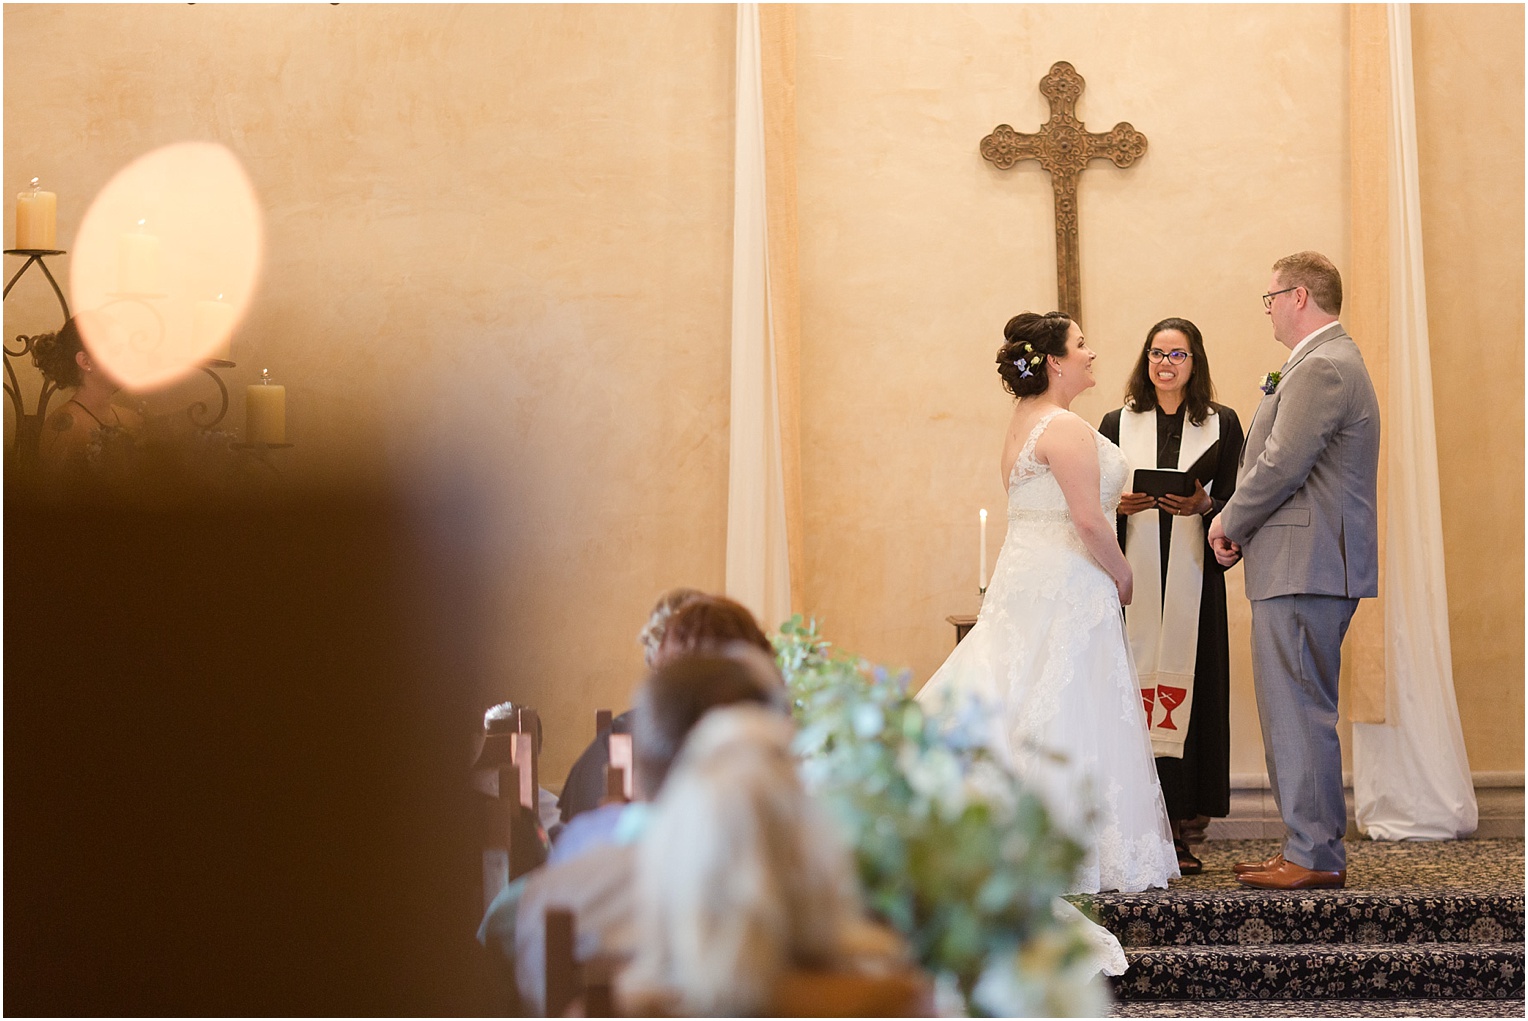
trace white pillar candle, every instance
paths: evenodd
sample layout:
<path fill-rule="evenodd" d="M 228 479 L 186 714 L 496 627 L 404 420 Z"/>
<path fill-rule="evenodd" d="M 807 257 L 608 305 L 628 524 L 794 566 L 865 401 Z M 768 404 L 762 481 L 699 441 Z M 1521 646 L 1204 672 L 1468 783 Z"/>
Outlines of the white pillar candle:
<path fill-rule="evenodd" d="M 979 512 L 979 589 L 984 592 L 987 587 L 987 558 L 986 535 L 987 509 L 983 508 Z"/>
<path fill-rule="evenodd" d="M 25 250 L 54 250 L 56 246 L 56 193 L 38 190 L 38 179 L 33 177 L 31 190 L 17 194 L 15 248 Z"/>
<path fill-rule="evenodd" d="M 285 444 L 285 386 L 270 384 L 268 370 L 262 370 L 262 383 L 246 386 L 246 443 Z"/>
<path fill-rule="evenodd" d="M 145 221 L 140 219 L 138 232 L 119 235 L 118 285 L 119 293 L 137 295 L 160 294 L 162 289 L 160 269 L 160 238 L 144 231 Z"/>
<path fill-rule="evenodd" d="M 231 361 L 231 338 L 234 322 L 234 307 L 222 301 L 221 293 L 216 300 L 198 300 L 193 307 L 193 340 L 195 348 L 204 357 Z"/>

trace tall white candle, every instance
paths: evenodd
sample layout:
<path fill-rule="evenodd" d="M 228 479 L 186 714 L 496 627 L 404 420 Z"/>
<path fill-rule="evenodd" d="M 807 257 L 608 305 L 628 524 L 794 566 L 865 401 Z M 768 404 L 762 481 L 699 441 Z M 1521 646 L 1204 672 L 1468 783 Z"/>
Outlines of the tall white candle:
<path fill-rule="evenodd" d="M 987 575 L 987 557 L 986 534 L 987 510 L 984 508 L 979 510 L 979 589 L 984 592 L 987 587 L 988 580 Z"/>
<path fill-rule="evenodd" d="M 17 194 L 15 248 L 25 250 L 54 250 L 56 246 L 56 193 L 38 190 L 38 177 L 31 180 L 31 190 Z"/>
<path fill-rule="evenodd" d="M 221 300 L 224 295 L 218 294 L 218 300 L 198 300 L 193 307 L 193 334 L 195 349 L 206 357 L 231 361 L 231 336 L 233 328 L 234 312 L 233 306 Z"/>
<path fill-rule="evenodd" d="M 160 258 L 160 238 L 144 231 L 146 221 L 139 220 L 137 233 L 126 233 L 119 236 L 118 284 L 120 294 L 146 295 L 161 293 Z"/>

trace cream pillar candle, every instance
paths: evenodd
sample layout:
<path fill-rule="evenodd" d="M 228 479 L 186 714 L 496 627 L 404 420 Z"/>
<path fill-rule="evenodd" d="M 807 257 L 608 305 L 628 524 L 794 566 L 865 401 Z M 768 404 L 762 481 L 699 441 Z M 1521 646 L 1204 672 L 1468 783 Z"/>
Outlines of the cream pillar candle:
<path fill-rule="evenodd" d="M 25 250 L 56 250 L 56 193 L 38 190 L 38 178 L 31 179 L 31 189 L 17 195 L 15 248 Z"/>
<path fill-rule="evenodd" d="M 139 220 L 137 233 L 126 233 L 119 236 L 118 285 L 120 294 L 151 295 L 161 293 L 162 287 L 160 268 L 160 239 L 144 230 L 146 221 Z"/>
<path fill-rule="evenodd" d="M 246 443 L 285 444 L 285 386 L 270 384 L 269 370 L 265 368 L 262 372 L 262 383 L 246 387 Z"/>
<path fill-rule="evenodd" d="M 233 306 L 222 301 L 220 293 L 217 300 L 201 300 L 196 302 L 193 308 L 193 342 L 196 351 L 203 352 L 203 357 L 232 361 L 231 336 L 233 331 L 234 311 Z"/>
<path fill-rule="evenodd" d="M 979 510 L 979 588 L 983 593 L 987 587 L 988 580 L 987 575 L 987 557 L 986 534 L 987 510 L 984 508 Z"/>

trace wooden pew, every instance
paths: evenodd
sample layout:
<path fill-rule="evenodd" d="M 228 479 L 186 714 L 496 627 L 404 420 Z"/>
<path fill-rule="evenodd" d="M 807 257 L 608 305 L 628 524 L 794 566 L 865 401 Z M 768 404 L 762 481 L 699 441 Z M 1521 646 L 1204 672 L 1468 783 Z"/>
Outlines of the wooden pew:
<path fill-rule="evenodd" d="M 613 993 L 613 980 L 616 969 L 615 962 L 606 957 L 597 957 L 585 962 L 578 961 L 576 951 L 576 923 L 573 913 L 566 908 L 548 907 L 544 915 L 546 1017 L 565 1017 L 571 1007 L 580 1006 L 579 1016 L 589 1017 L 617 1017 Z"/>
<path fill-rule="evenodd" d="M 513 718 L 494 722 L 496 726 L 487 735 L 475 769 L 491 769 L 493 780 L 490 787 L 497 798 L 488 805 L 490 818 L 486 824 L 483 854 L 483 892 L 485 909 L 505 886 L 545 861 L 545 851 L 538 825 L 539 791 L 539 752 L 535 736 L 539 717 L 534 709 L 517 706 Z"/>
<path fill-rule="evenodd" d="M 606 768 L 606 802 L 619 801 L 630 802 L 633 798 L 634 749 L 632 735 L 612 733 L 607 734 L 609 754 L 609 764 Z"/>

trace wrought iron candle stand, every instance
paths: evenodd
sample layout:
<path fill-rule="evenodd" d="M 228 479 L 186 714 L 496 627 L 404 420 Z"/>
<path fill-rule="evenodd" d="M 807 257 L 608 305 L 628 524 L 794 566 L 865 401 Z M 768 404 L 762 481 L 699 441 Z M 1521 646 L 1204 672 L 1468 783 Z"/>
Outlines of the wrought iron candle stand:
<path fill-rule="evenodd" d="M 238 442 L 230 444 L 232 449 L 241 452 L 251 462 L 275 474 L 280 475 L 282 470 L 271 460 L 270 451 L 289 449 L 294 445 L 290 443 L 253 443 Z"/>
<path fill-rule="evenodd" d="M 21 395 L 19 381 L 12 363 L 13 358 L 24 358 L 31 353 L 36 336 L 17 335 L 19 349 L 13 350 L 8 342 L 3 342 L 5 380 L 4 389 L 14 408 L 17 427 L 12 449 L 26 467 L 34 463 L 40 446 L 41 428 L 50 399 L 57 388 L 44 376 L 34 414 L 28 415 Z M 71 317 L 67 301 L 44 260 L 45 256 L 66 254 L 63 250 L 25 249 L 5 250 L 6 255 L 25 256 L 27 260 L 5 285 L 0 301 L 7 297 L 18 280 L 34 263 L 40 267 L 61 306 L 65 323 Z"/>
<path fill-rule="evenodd" d="M 35 465 L 40 449 L 43 422 L 46 418 L 48 405 L 57 387 L 43 376 L 34 412 L 28 415 L 12 360 L 29 356 L 39 336 L 17 335 L 18 348 L 13 349 L 8 341 L 3 343 L 5 376 L 4 389 L 15 413 L 17 429 L 11 448 L 21 466 L 29 468 Z M 197 429 L 211 430 L 226 417 L 229 405 L 229 390 L 217 370 L 235 368 L 236 361 L 221 359 L 207 359 L 197 366 L 216 385 L 219 397 L 215 414 L 207 401 L 197 400 L 186 409 L 186 416 Z M 27 260 L 7 282 L 0 300 L 6 298 L 20 278 L 35 264 L 40 268 L 58 301 L 66 324 L 71 315 L 67 300 L 45 261 L 47 257 L 67 254 L 65 250 L 5 249 L 5 255 L 25 256 Z M 149 301 L 164 295 L 114 294 L 111 303 L 136 302 L 149 309 L 163 327 L 162 317 Z"/>

